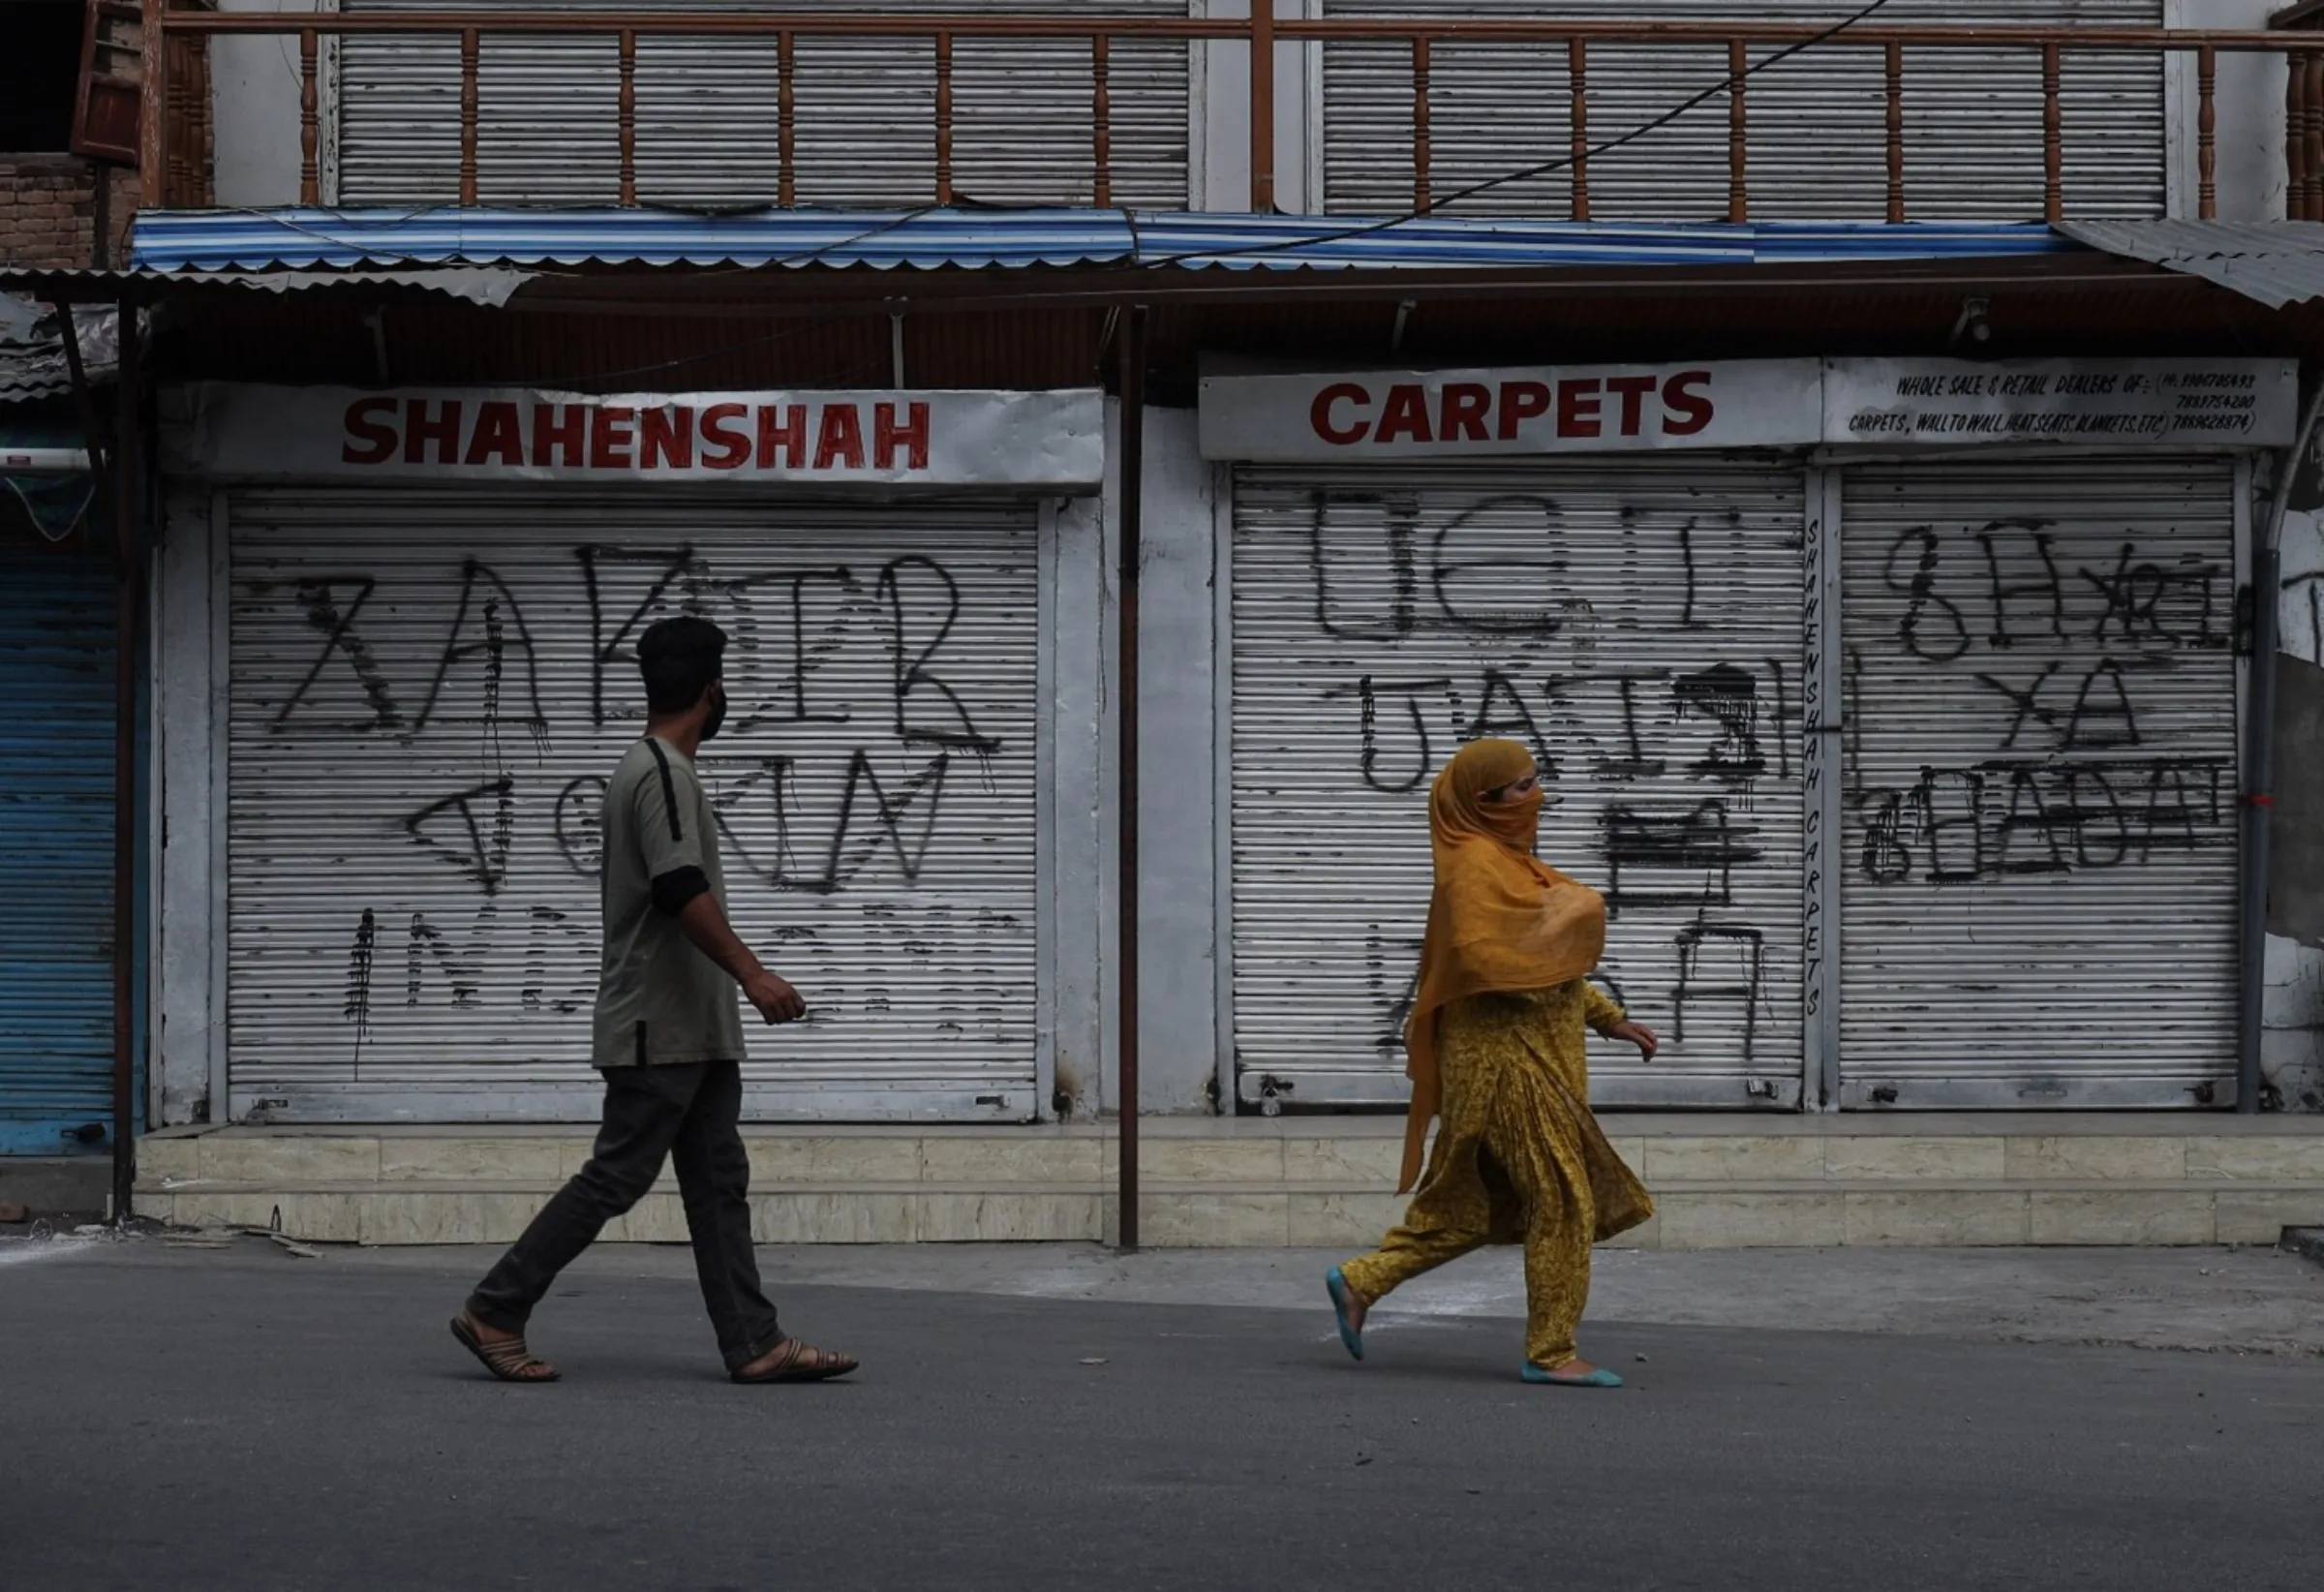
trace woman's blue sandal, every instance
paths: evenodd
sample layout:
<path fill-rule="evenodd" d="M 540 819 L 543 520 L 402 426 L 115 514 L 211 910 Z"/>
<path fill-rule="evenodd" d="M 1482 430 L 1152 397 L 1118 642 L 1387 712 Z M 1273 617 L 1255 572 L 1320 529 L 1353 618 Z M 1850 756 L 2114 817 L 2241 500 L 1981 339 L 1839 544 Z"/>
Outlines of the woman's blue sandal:
<path fill-rule="evenodd" d="M 1348 1305 L 1354 1296 L 1340 1269 L 1335 1267 L 1327 1271 L 1326 1281 L 1336 1318 L 1340 1339 L 1352 1358 L 1360 1362 L 1364 1359 L 1364 1349 L 1361 1330 L 1350 1323 Z"/>
<path fill-rule="evenodd" d="M 1618 1389 L 1624 1386 L 1623 1379 L 1615 1373 L 1602 1368 L 1594 1369 L 1585 1376 L 1564 1376 L 1556 1374 L 1529 1361 L 1521 1369 L 1522 1380 L 1530 1384 L 1595 1389 Z"/>

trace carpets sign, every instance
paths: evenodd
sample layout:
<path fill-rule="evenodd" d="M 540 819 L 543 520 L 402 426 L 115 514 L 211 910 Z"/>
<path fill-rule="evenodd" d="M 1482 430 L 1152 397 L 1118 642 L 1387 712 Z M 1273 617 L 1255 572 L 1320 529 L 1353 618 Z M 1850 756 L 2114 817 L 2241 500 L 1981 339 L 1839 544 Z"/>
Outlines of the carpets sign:
<path fill-rule="evenodd" d="M 1261 461 L 1370 460 L 1424 454 L 1530 454 L 1683 447 L 1713 448 L 1788 444 L 1820 426 L 1817 363 L 1811 359 L 1694 364 L 1609 365 L 1459 371 L 1218 377 L 1202 383 L 1200 428 L 1206 457 Z"/>
<path fill-rule="evenodd" d="M 1259 462 L 1364 461 L 1415 456 L 1517 455 L 1641 449 L 2039 442 L 2192 446 L 2288 445 L 2296 425 L 2297 371 L 2291 360 L 2225 358 L 2103 361 L 1788 360 L 1354 373 L 1217 375 L 1202 383 L 1201 438 L 1206 457 Z"/>

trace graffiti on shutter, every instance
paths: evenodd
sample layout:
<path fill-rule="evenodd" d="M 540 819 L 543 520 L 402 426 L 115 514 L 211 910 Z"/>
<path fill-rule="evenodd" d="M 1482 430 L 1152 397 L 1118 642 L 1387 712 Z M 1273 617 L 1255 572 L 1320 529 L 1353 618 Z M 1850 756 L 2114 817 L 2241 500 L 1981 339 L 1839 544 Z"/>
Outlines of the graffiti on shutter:
<path fill-rule="evenodd" d="M 1800 1088 L 1802 475 L 1797 468 L 1706 459 L 1399 468 L 1321 477 L 1248 467 L 1238 475 L 1233 570 L 1233 888 L 1236 1049 L 1245 1102 L 1391 1103 L 1403 1098 L 1401 1037 L 1429 895 L 1428 783 L 1464 740 L 1503 735 L 1533 747 L 1547 792 L 1540 853 L 1605 893 L 1611 918 L 1603 983 L 1669 1040 L 1651 1070 L 1627 1056 L 1600 1055 L 1592 1092 L 1611 1103 L 1797 1104 Z"/>
<path fill-rule="evenodd" d="M 1030 509 L 996 507 L 870 512 L 704 502 L 610 505 L 581 496 L 413 492 L 250 495 L 235 506 L 231 855 L 235 1110 L 281 1099 L 276 1116 L 346 1118 L 393 1096 L 400 1112 L 456 1116 L 588 1116 L 589 1025 L 598 963 L 599 807 L 607 774 L 643 726 L 634 647 L 647 625 L 679 612 L 702 613 L 727 629 L 728 719 L 697 764 L 717 815 L 731 914 L 742 936 L 807 993 L 811 1021 L 754 1040 L 746 1079 L 761 1116 L 1031 1116 L 1036 1006 L 1034 522 Z"/>
<path fill-rule="evenodd" d="M 2069 459 L 2028 465 L 1951 463 L 1851 471 L 1845 482 L 1846 911 L 1843 934 L 1846 1102 L 1902 1106 L 2212 1103 L 2232 1064 L 2236 761 L 2233 656 L 2237 628 L 2232 467 L 2212 459 Z"/>

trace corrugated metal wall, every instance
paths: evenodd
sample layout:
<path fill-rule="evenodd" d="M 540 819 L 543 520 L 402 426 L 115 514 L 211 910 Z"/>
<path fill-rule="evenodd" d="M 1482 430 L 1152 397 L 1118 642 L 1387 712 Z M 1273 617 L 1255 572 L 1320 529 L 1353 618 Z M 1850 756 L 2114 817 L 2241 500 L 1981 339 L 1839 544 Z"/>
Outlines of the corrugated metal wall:
<path fill-rule="evenodd" d="M 1532 741 L 1550 775 L 1541 854 L 1607 893 L 1612 915 L 1605 972 L 1624 999 L 1670 1041 L 1651 1068 L 1607 1048 L 1594 1056 L 1593 1100 L 1610 1104 L 1796 1106 L 1801 1082 L 1801 771 L 1798 741 L 1804 515 L 1802 470 L 1792 463 L 1668 455 L 1317 472 L 1245 467 L 1236 478 L 1232 593 L 1234 1040 L 1242 1100 L 1289 1083 L 1291 1104 L 1401 1101 L 1405 1092 L 1400 1033 L 1430 892 L 1427 782 L 1461 742 L 1490 733 Z"/>
<path fill-rule="evenodd" d="M 299 1119 L 589 1117 L 596 1109 L 588 1040 L 599 948 L 596 816 L 604 778 L 642 723 L 632 647 L 643 626 L 684 607 L 728 628 L 729 727 L 699 763 L 722 820 L 732 916 L 743 937 L 803 989 L 815 1013 L 807 1026 L 753 1034 L 748 1109 L 760 1117 L 988 1119 L 1032 1117 L 1037 1068 L 1037 525 L 1032 507 L 1006 505 L 854 507 L 657 491 L 649 499 L 398 488 L 390 492 L 253 491 L 233 500 L 230 992 L 233 1116 Z"/>
<path fill-rule="evenodd" d="M 637 181 L 641 202 L 673 206 L 774 204 L 779 199 L 778 46 L 773 37 L 641 38 L 637 46 Z M 619 199 L 619 57 L 615 38 L 484 37 L 479 57 L 479 198 L 485 205 L 607 205 Z M 806 38 L 796 45 L 797 202 L 814 205 L 917 205 L 933 201 L 936 71 L 929 40 Z M 954 46 L 954 178 L 957 197 L 995 203 L 1089 204 L 1093 192 L 1091 51 L 1084 41 L 956 39 Z M 453 203 L 459 192 L 461 82 L 457 36 L 421 39 L 349 38 L 340 52 L 340 202 L 350 205 Z M 1113 201 L 1177 208 L 1188 199 L 1188 46 L 1182 42 L 1115 42 L 1111 53 Z M 1081 14 L 1078 0 L 865 0 L 846 9 L 878 14 Z M 806 0 L 557 0 L 562 10 L 829 12 Z M 1106 0 L 1107 14 L 1184 18 L 1186 0 Z M 441 0 L 345 0 L 347 11 L 442 10 Z"/>
<path fill-rule="evenodd" d="M 101 555 L 0 546 L 0 695 L 13 709 L 0 723 L 0 1153 L 55 1154 L 107 1143 L 111 1116 L 115 667 L 115 588 L 109 564 Z M 96 1138 L 71 1136 L 94 1126 Z"/>
<path fill-rule="evenodd" d="M 2039 50 L 1907 49 L 1905 75 L 1906 195 L 1911 220 L 2040 218 L 2043 207 L 2043 95 Z M 1881 48 L 1841 49 L 1836 43 L 1772 66 L 1748 82 L 1750 200 L 1755 219 L 1883 219 L 1886 214 L 1886 71 Z M 1432 190 L 1437 199 L 1511 170 L 1568 157 L 1573 143 L 1568 68 L 1564 46 L 1438 43 L 1432 51 Z M 2165 209 L 2164 81 L 2158 53 L 2075 51 L 2064 55 L 2062 86 L 2066 213 L 2076 216 L 2156 216 Z M 1324 190 L 1331 211 L 1399 213 L 1413 202 L 1412 61 L 1408 43 L 1324 46 Z M 1716 220 L 1728 215 L 1728 104 L 1722 93 L 1667 126 L 1591 161 L 1590 188 L 1594 219 Z M 1861 0 L 1326 0 L 1327 16 L 1522 16 L 1538 19 L 1741 21 L 1832 25 L 1862 10 Z M 1585 105 L 1593 146 L 1635 130 L 1728 78 L 1725 46 L 1591 46 Z M 1877 18 L 1881 24 L 2162 25 L 2162 0 L 1895 0 Z M 1454 213 L 1569 214 L 1571 174 L 1566 169 L 1483 194 Z"/>
<path fill-rule="evenodd" d="M 1843 576 L 1847 646 L 1843 975 L 1844 1102 L 1852 1106 L 2184 1106 L 2225 1101 L 2232 1083 L 2236 1016 L 2235 507 L 2232 465 L 2213 459 L 2144 456 L 2012 464 L 1962 461 L 1850 470 L 1844 484 Z"/>

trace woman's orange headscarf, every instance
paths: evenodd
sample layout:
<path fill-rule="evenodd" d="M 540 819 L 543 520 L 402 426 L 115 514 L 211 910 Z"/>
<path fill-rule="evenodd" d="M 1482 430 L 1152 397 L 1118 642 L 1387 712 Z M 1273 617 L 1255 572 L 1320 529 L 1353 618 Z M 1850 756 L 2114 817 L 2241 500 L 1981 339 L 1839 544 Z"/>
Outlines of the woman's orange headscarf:
<path fill-rule="evenodd" d="M 1430 800 L 1434 884 L 1415 1002 L 1407 1026 L 1408 1071 L 1413 1087 L 1399 1193 L 1418 1181 L 1427 1126 L 1440 1108 L 1441 1087 L 1436 1041 L 1439 1015 L 1452 1002 L 1479 994 L 1544 991 L 1585 976 L 1596 968 L 1605 948 L 1605 908 L 1599 893 L 1540 862 L 1533 854 L 1542 802 L 1538 788 L 1525 800 L 1486 804 L 1480 798 L 1524 777 L 1535 765 L 1531 751 L 1513 741 L 1483 740 L 1465 746 L 1437 777 Z"/>

